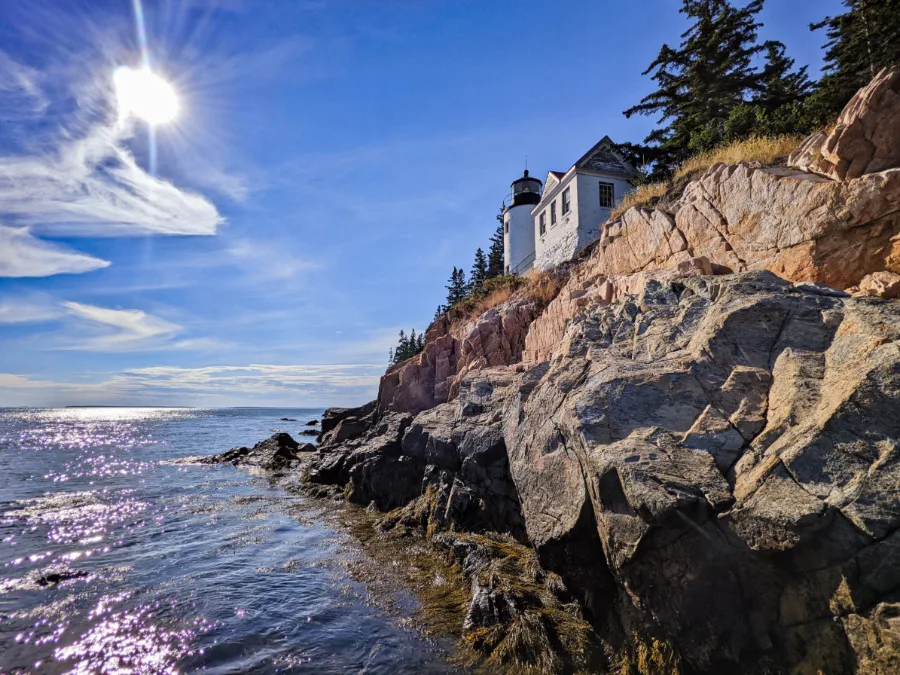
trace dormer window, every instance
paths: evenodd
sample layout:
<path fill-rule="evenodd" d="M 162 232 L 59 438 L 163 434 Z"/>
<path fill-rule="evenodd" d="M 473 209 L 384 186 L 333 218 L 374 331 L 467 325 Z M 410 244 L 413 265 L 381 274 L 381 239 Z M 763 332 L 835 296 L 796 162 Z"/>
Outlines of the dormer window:
<path fill-rule="evenodd" d="M 566 188 L 562 194 L 562 202 L 561 211 L 563 216 L 569 213 L 570 209 L 570 189 Z"/>
<path fill-rule="evenodd" d="M 605 208 L 612 208 L 614 204 L 614 183 L 599 182 L 599 191 L 600 207 Z"/>
<path fill-rule="evenodd" d="M 554 200 L 550 206 L 550 221 L 551 227 L 555 226 L 557 222 L 557 218 L 556 201 Z"/>

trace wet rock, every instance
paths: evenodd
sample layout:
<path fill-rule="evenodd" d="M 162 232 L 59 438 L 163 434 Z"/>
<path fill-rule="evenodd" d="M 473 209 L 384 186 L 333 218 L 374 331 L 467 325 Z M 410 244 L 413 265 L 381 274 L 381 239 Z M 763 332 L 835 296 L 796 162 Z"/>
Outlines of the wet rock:
<path fill-rule="evenodd" d="M 472 598 L 463 623 L 463 630 L 470 631 L 476 629 L 508 624 L 514 617 L 520 613 L 514 602 L 501 591 L 479 582 L 477 578 L 472 579 Z"/>
<path fill-rule="evenodd" d="M 311 420 L 307 422 L 306 421 L 306 426 L 315 426 L 319 425 L 319 420 Z"/>
<path fill-rule="evenodd" d="M 252 466 L 267 470 L 280 470 L 290 467 L 298 458 L 297 453 L 303 451 L 299 445 L 289 434 L 281 432 L 275 434 L 270 438 L 258 443 L 251 448 L 244 447 L 234 448 L 219 454 L 199 459 L 199 463 L 213 464 L 229 463 L 236 466 Z"/>
<path fill-rule="evenodd" d="M 36 584 L 43 587 L 56 585 L 62 582 L 74 579 L 83 578 L 90 576 L 89 572 L 78 570 L 71 570 L 64 569 L 60 570 L 46 571 L 38 575 L 35 579 Z"/>
<path fill-rule="evenodd" d="M 304 429 L 299 432 L 301 435 L 310 436 L 317 436 L 319 432 L 317 430 L 313 429 Z"/>
<path fill-rule="evenodd" d="M 282 417 L 279 421 L 294 422 L 298 421 L 297 420 L 293 418 Z"/>

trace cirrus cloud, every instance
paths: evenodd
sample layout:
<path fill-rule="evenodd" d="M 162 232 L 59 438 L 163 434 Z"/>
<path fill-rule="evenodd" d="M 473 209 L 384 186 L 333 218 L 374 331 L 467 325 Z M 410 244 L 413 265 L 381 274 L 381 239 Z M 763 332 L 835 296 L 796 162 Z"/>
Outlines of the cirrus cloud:
<path fill-rule="evenodd" d="M 75 274 L 88 272 L 104 268 L 111 264 L 107 261 L 54 244 L 34 237 L 27 228 L 17 228 L 0 225 L 0 277 L 44 277 L 59 274 Z"/>

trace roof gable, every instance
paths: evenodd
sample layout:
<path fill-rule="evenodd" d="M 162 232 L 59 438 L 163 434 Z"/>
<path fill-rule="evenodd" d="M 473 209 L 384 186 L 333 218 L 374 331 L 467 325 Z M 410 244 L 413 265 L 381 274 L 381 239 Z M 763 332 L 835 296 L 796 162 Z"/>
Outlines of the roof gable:
<path fill-rule="evenodd" d="M 579 159 L 574 165 L 576 169 L 585 169 L 605 173 L 632 177 L 636 172 L 614 149 L 614 144 L 608 136 L 604 136 L 601 140 Z"/>
<path fill-rule="evenodd" d="M 549 194 L 561 181 L 565 174 L 564 172 L 550 171 L 544 183 L 544 193 Z"/>

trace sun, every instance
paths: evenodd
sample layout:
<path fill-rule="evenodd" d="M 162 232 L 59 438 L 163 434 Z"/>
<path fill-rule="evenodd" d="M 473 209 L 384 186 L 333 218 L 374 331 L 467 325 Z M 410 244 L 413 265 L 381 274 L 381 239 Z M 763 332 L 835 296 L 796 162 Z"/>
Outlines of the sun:
<path fill-rule="evenodd" d="M 134 115 L 153 125 L 164 124 L 175 119 L 179 111 L 179 103 L 177 94 L 171 84 L 147 68 L 135 69 L 122 66 L 113 73 L 113 82 L 115 87 L 120 116 Z"/>

